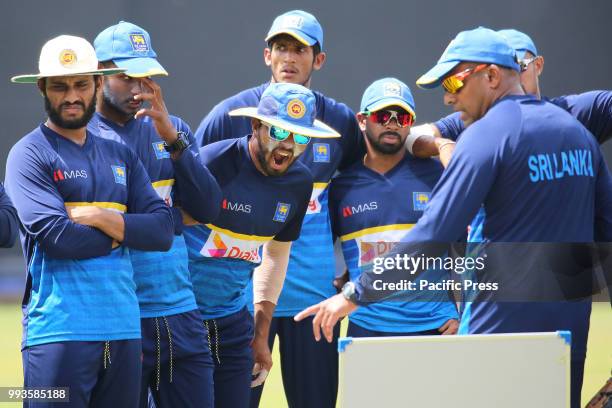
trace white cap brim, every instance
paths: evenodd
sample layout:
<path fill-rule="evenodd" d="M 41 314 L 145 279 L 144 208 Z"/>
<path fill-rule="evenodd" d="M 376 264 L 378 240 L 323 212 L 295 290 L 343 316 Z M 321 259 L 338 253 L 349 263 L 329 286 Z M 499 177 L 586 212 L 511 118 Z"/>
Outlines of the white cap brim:
<path fill-rule="evenodd" d="M 229 112 L 229 116 L 244 116 L 251 117 L 281 128 L 291 132 L 315 138 L 337 138 L 342 136 L 338 132 L 324 123 L 316 119 L 311 127 L 300 126 L 290 122 L 259 114 L 256 107 L 247 107 L 233 110 Z"/>

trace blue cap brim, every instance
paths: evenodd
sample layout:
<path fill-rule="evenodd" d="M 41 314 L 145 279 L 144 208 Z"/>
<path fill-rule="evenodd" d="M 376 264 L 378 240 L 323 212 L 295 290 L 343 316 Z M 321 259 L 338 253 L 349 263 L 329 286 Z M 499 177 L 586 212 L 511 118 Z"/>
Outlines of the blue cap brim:
<path fill-rule="evenodd" d="M 318 43 L 316 39 L 300 31 L 291 29 L 282 29 L 269 34 L 265 39 L 266 43 L 268 43 L 274 37 L 281 34 L 286 34 L 291 36 L 297 40 L 301 43 L 307 46 L 312 46 Z"/>
<path fill-rule="evenodd" d="M 391 98 L 385 98 L 372 103 L 366 107 L 366 111 L 375 112 L 382 109 L 387 108 L 391 106 L 398 106 L 402 108 L 411 114 L 416 119 L 416 115 L 413 108 L 409 104 L 404 101 L 400 99 L 389 97 Z"/>
<path fill-rule="evenodd" d="M 316 119 L 311 127 L 301 126 L 291 122 L 279 119 L 274 116 L 268 116 L 260 114 L 255 107 L 247 107 L 233 110 L 229 112 L 229 116 L 245 116 L 255 118 L 291 132 L 315 138 L 336 138 L 341 136 L 338 132 L 324 123 Z"/>
<path fill-rule="evenodd" d="M 437 87 L 441 84 L 442 80 L 452 69 L 458 65 L 462 61 L 448 61 L 446 62 L 439 63 L 419 78 L 416 82 L 417 86 L 424 89 L 432 89 Z"/>
<path fill-rule="evenodd" d="M 113 61 L 118 67 L 126 69 L 125 75 L 138 78 L 143 77 L 147 77 L 159 75 L 168 76 L 167 72 L 155 58 L 145 57 L 140 58 L 136 58 L 114 59 Z"/>

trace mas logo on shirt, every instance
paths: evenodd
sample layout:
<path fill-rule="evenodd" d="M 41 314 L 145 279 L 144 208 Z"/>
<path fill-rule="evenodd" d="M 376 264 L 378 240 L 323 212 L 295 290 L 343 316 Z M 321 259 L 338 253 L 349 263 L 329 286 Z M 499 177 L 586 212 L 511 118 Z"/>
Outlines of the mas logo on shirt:
<path fill-rule="evenodd" d="M 280 222 L 285 222 L 289 213 L 289 212 L 291 205 L 289 204 L 278 202 L 277 205 L 275 214 L 273 218 L 273 221 Z"/>
<path fill-rule="evenodd" d="M 323 162 L 330 163 L 330 147 L 328 143 L 313 143 L 313 162 Z"/>
<path fill-rule="evenodd" d="M 429 201 L 430 193 L 426 192 L 413 192 L 413 207 L 415 211 L 424 211 Z"/>
<path fill-rule="evenodd" d="M 80 178 L 87 179 L 88 176 L 86 170 L 66 170 L 56 169 L 53 173 L 53 179 L 56 183 L 62 181 L 69 179 L 76 179 Z"/>
<path fill-rule="evenodd" d="M 153 142 L 152 144 L 156 157 L 158 160 L 163 159 L 170 158 L 170 152 L 166 151 L 164 146 L 164 142 Z"/>
<path fill-rule="evenodd" d="M 139 52 L 145 52 L 149 51 L 149 47 L 143 34 L 138 33 L 134 33 L 129 35 L 130 40 L 133 50 Z"/>
<path fill-rule="evenodd" d="M 359 204 L 355 206 L 345 206 L 342 210 L 342 214 L 344 218 L 369 211 L 375 211 L 379 208 L 377 202 L 373 201 L 374 202 Z"/>
<path fill-rule="evenodd" d="M 243 203 L 235 202 L 230 201 L 225 198 L 222 202 L 221 206 L 223 210 L 225 210 L 237 212 L 242 212 L 248 214 L 252 213 L 251 212 L 252 208 L 251 204 L 247 204 Z"/>
<path fill-rule="evenodd" d="M 125 185 L 127 184 L 126 179 L 126 171 L 124 166 L 111 166 L 114 175 L 115 183 Z"/>

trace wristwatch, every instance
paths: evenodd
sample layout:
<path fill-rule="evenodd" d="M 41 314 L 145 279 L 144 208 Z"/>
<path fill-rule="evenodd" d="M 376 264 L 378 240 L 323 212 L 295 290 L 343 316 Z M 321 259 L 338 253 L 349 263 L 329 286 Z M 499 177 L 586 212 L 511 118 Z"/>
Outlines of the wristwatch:
<path fill-rule="evenodd" d="M 356 287 L 354 282 L 349 281 L 344 284 L 342 288 L 341 293 L 345 299 L 354 303 L 356 303 Z"/>
<path fill-rule="evenodd" d="M 190 146 L 190 142 L 188 137 L 186 133 L 178 130 L 177 135 L 177 139 L 173 143 L 169 145 L 164 141 L 164 147 L 167 152 L 171 153 L 180 153 Z"/>

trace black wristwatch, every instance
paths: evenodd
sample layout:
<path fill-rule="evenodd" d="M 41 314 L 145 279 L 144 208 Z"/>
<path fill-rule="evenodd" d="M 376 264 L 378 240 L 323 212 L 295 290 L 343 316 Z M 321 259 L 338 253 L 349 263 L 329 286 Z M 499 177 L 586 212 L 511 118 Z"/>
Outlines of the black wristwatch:
<path fill-rule="evenodd" d="M 344 284 L 342 288 L 341 293 L 345 299 L 350 301 L 354 303 L 357 303 L 356 296 L 356 290 L 355 283 L 349 281 Z"/>
<path fill-rule="evenodd" d="M 187 149 L 191 144 L 187 135 L 185 132 L 179 131 L 177 134 L 177 139 L 173 143 L 169 145 L 164 141 L 164 147 L 166 151 L 172 154 L 175 153 L 180 153 Z"/>

